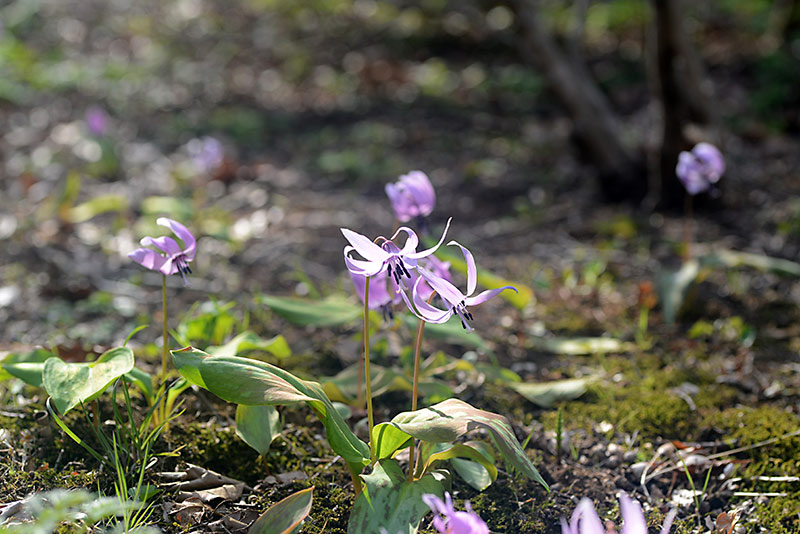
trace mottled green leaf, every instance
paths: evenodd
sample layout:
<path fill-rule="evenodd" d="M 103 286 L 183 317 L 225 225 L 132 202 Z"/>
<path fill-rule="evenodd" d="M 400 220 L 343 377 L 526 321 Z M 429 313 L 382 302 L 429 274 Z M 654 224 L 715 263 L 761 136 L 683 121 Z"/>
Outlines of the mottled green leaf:
<path fill-rule="evenodd" d="M 77 405 L 89 402 L 99 396 L 110 384 L 133 368 L 134 358 L 132 351 L 125 346 L 111 349 L 100 356 L 96 361 L 87 363 L 67 363 L 56 357 L 48 359 L 45 363 L 42 375 L 43 384 L 58 410 L 64 415 Z"/>
<path fill-rule="evenodd" d="M 250 534 L 291 534 L 310 513 L 313 500 L 313 486 L 292 494 L 275 504 L 256 520 L 247 532 Z"/>
<path fill-rule="evenodd" d="M 279 413 L 275 407 L 268 405 L 251 406 L 239 404 L 237 408 L 235 417 L 236 425 L 236 434 L 261 455 L 266 454 L 272 442 L 280 433 L 281 426 Z"/>
<path fill-rule="evenodd" d="M 394 534 L 416 534 L 419 522 L 430 510 L 421 499 L 423 494 L 435 494 L 441 498 L 444 490 L 443 484 L 447 477 L 445 473 L 437 471 L 428 474 L 410 484 L 396 461 L 385 458 L 376 464 L 371 474 L 362 476 L 366 487 L 356 500 L 348 525 L 348 534 L 380 534 L 384 531 Z"/>
<path fill-rule="evenodd" d="M 681 268 L 675 272 L 663 272 L 658 275 L 656 281 L 656 286 L 664 317 L 665 322 L 669 324 L 674 323 L 689 288 L 695 281 L 700 273 L 700 266 L 698 260 L 689 260 L 683 264 Z"/>
<path fill-rule="evenodd" d="M 42 379 L 41 377 L 44 363 L 47 359 L 57 356 L 53 353 L 44 349 L 39 348 L 31 351 L 12 353 L 7 354 L 0 362 L 0 381 L 12 378 L 17 378 L 22 380 L 26 383 L 35 387 L 42 387 Z"/>
<path fill-rule="evenodd" d="M 225 344 L 220 346 L 213 346 L 208 348 L 207 351 L 210 355 L 217 356 L 243 356 L 244 351 L 260 351 L 267 352 L 279 359 L 283 359 L 291 356 L 291 351 L 288 344 L 282 335 L 278 335 L 270 339 L 264 339 L 252 332 L 247 331 L 238 335 Z"/>
<path fill-rule="evenodd" d="M 572 379 L 556 380 L 547 382 L 535 383 L 529 382 L 509 383 L 508 386 L 530 401 L 542 407 L 547 408 L 551 407 L 558 402 L 576 399 L 585 393 L 587 385 L 594 379 L 590 378 L 574 378 Z"/>
<path fill-rule="evenodd" d="M 258 300 L 269 307 L 273 312 L 294 324 L 302 326 L 310 326 L 327 327 L 351 323 L 363 315 L 363 308 L 342 296 L 334 295 L 321 300 L 302 299 L 289 297 L 281 297 L 262 295 Z"/>

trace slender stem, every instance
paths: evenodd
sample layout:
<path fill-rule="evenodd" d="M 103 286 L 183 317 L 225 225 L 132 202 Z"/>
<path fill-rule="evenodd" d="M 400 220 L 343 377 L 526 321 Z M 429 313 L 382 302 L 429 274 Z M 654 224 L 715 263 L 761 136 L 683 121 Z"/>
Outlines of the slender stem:
<path fill-rule="evenodd" d="M 692 249 L 693 231 L 693 214 L 692 195 L 687 193 L 685 196 L 684 225 L 684 260 L 689 261 L 692 256 L 691 247 Z"/>
<path fill-rule="evenodd" d="M 420 319 L 417 331 L 417 335 L 415 344 L 414 365 L 412 387 L 412 399 L 411 410 L 412 412 L 417 410 L 420 357 L 423 333 L 425 325 L 425 321 Z M 413 482 L 416 460 L 416 440 L 412 439 L 409 451 L 409 455 L 408 478 L 409 482 Z"/>
<path fill-rule="evenodd" d="M 370 368 L 369 349 L 369 293 L 370 277 L 367 275 L 365 284 L 364 299 L 363 333 L 364 341 L 364 364 L 366 391 L 366 397 L 368 417 L 369 438 L 371 461 L 375 462 L 375 454 L 372 436 L 373 434 L 374 422 L 372 401 L 371 378 Z"/>
<path fill-rule="evenodd" d="M 357 383 L 357 395 L 356 404 L 360 410 L 363 405 L 363 401 L 364 393 L 363 395 L 364 369 L 364 365 L 363 361 L 358 362 Z"/>
<path fill-rule="evenodd" d="M 167 373 L 168 334 L 167 294 L 166 289 L 166 275 L 162 275 L 162 318 L 163 320 L 162 359 L 160 387 L 164 388 L 166 383 Z M 164 395 L 155 413 L 157 414 L 156 423 L 166 419 L 167 414 L 165 413 L 166 407 L 166 395 Z"/>

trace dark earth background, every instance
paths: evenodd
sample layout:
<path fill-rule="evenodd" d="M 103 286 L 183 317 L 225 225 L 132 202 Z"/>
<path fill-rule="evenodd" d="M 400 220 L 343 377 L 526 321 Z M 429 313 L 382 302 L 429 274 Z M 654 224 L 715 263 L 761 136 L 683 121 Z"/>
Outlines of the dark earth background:
<path fill-rule="evenodd" d="M 611 354 L 551 354 L 539 340 L 596 335 L 633 341 L 643 292 L 663 269 L 678 269 L 685 221 L 680 211 L 657 209 L 653 192 L 640 204 L 608 204 L 599 195 L 595 168 L 576 142 L 573 124 L 538 72 L 517 57 L 514 14 L 501 4 L 324 0 L 298 4 L 271 0 L 140 2 L 19 0 L 0 5 L 0 351 L 20 352 L 42 345 L 77 360 L 120 344 L 140 324 L 152 325 L 134 338 L 137 361 L 156 369 L 160 339 L 160 278 L 126 258 L 143 235 L 162 235 L 154 220 L 162 214 L 183 222 L 199 237 L 190 285 L 169 279 L 170 327 L 227 302 L 237 323 L 265 337 L 284 334 L 294 355 L 280 364 L 309 378 L 334 374 L 359 359 L 358 323 L 329 329 L 295 327 L 268 310 L 256 297 L 261 294 L 320 297 L 341 292 L 355 299 L 342 259 L 342 226 L 370 235 L 391 232 L 395 222 L 383 186 L 411 169 L 425 170 L 437 191 L 437 206 L 429 221 L 434 235 L 453 216 L 450 236 L 472 248 L 480 267 L 533 288 L 536 299 L 522 311 L 499 298 L 479 308 L 475 327 L 496 353 L 498 362 L 528 381 L 597 376 L 582 398 L 540 408 L 491 378 L 451 373 L 445 377 L 464 400 L 509 417 L 521 442 L 531 433 L 528 450 L 553 492 L 505 472 L 482 494 L 456 480 L 455 497 L 469 500 L 494 532 L 555 532 L 581 496 L 591 497 L 602 514 L 616 509 L 616 493 L 623 489 L 644 503 L 654 528 L 689 483 L 681 469 L 653 479 L 644 491 L 632 469 L 666 443 L 681 448 L 701 443 L 703 455 L 782 436 L 800 427 L 799 280 L 749 269 L 708 270 L 693 291 L 675 325 L 665 323 L 658 307 L 650 313 L 650 344 L 631 344 Z M 687 7 L 686 18 L 720 115 L 703 129 L 687 125 L 691 138 L 712 140 L 724 152 L 727 166 L 718 197 L 701 200 L 694 222 L 695 253 L 718 247 L 800 261 L 800 41 L 783 38 L 791 2 L 729 1 Z M 324 447 L 321 426 L 303 409 L 287 410 L 285 436 L 261 459 L 232 433 L 232 408 L 205 392 L 189 392 L 183 417 L 160 446 L 180 456 L 164 458 L 152 472 L 202 465 L 255 487 L 238 502 L 216 503 L 199 515 L 178 515 L 168 494 L 159 526 L 167 532 L 226 531 L 213 523 L 243 509 L 255 515 L 296 489 L 315 484 L 315 506 L 302 532 L 344 532 L 351 495 L 345 470 Z M 676 531 L 710 530 L 721 512 L 741 515 L 737 532 L 800 532 L 800 440 L 789 438 L 692 468 L 697 487 L 713 469 L 698 520 L 694 501 L 682 504 Z M 626 135 L 656 151 L 660 119 L 648 85 L 645 37 L 649 12 L 646 2 L 590 2 L 583 41 L 586 64 L 624 121 Z M 43 392 L 0 382 L 4 449 L 0 454 L 0 503 L 53 487 L 108 487 L 88 456 L 42 417 Z M 557 35 L 567 35 L 572 3 L 551 1 L 541 7 Z M 381 331 L 386 362 L 394 361 L 413 334 L 402 327 Z M 485 351 L 430 340 L 426 351 L 490 361 Z M 559 405 L 574 450 L 556 456 L 552 438 Z M 378 399 L 381 420 L 407 408 L 408 393 L 394 392 Z M 209 164 L 196 154 L 212 137 L 225 155 Z M 95 108 L 107 117 L 104 132 L 92 132 L 86 117 Z M 758 476 L 790 476 L 786 482 L 764 481 Z"/>

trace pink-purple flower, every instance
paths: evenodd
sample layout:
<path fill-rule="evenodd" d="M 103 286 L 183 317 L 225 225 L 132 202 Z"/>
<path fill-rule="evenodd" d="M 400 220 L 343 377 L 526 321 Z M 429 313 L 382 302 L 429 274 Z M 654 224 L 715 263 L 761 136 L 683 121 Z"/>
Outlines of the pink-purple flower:
<path fill-rule="evenodd" d="M 609 521 L 605 528 L 589 498 L 583 498 L 575 509 L 568 524 L 564 518 L 561 519 L 561 526 L 562 534 L 612 534 L 616 532 L 614 525 Z M 620 505 L 620 511 L 623 521 L 623 525 L 620 534 L 648 534 L 647 525 L 641 506 L 638 502 L 632 499 L 627 494 L 623 493 L 619 497 Z M 673 509 L 667 515 L 661 529 L 661 534 L 668 534 L 678 509 Z"/>
<path fill-rule="evenodd" d="M 88 128 L 91 133 L 96 136 L 102 136 L 108 131 L 109 119 L 108 115 L 105 110 L 98 106 L 91 106 L 86 110 L 85 120 Z"/>
<path fill-rule="evenodd" d="M 467 265 L 467 294 L 463 293 L 450 282 L 437 275 L 433 272 L 420 265 L 416 268 L 420 277 L 415 283 L 412 290 L 412 299 L 418 317 L 428 322 L 435 323 L 445 323 L 454 315 L 458 315 L 465 330 L 472 331 L 471 322 L 474 318 L 468 307 L 477 305 L 492 299 L 506 289 L 510 289 L 517 292 L 516 288 L 511 285 L 485 291 L 473 296 L 477 286 L 477 270 L 474 258 L 470 251 L 455 241 L 451 241 L 448 245 L 458 246 L 461 250 Z M 444 310 L 426 302 L 424 291 L 420 289 L 423 280 L 429 284 L 431 289 L 437 293 L 449 307 Z"/>
<path fill-rule="evenodd" d="M 148 236 L 141 239 L 140 244 L 144 247 L 154 246 L 157 250 L 146 248 L 139 248 L 128 254 L 130 258 L 148 269 L 158 271 L 165 275 L 180 274 L 187 285 L 186 275 L 192 272 L 188 265 L 194 259 L 196 250 L 196 240 L 190 231 L 183 224 L 168 218 L 162 217 L 157 219 L 156 224 L 169 228 L 183 243 L 182 248 L 176 240 L 168 236 L 157 237 L 153 238 Z"/>
<path fill-rule="evenodd" d="M 435 255 L 431 255 L 418 262 L 418 266 L 421 266 L 436 276 L 446 281 L 451 282 L 450 267 L 450 263 L 441 261 Z M 417 288 L 417 292 L 420 298 L 427 301 L 434 292 L 428 283 L 422 280 Z M 420 278 L 418 271 L 413 271 L 410 285 L 414 286 L 418 278 Z"/>
<path fill-rule="evenodd" d="M 450 224 L 449 220 L 440 240 L 435 246 L 420 252 L 415 251 L 420 241 L 415 232 L 407 227 L 401 227 L 390 240 L 380 236 L 376 240 L 380 246 L 367 237 L 345 228 L 341 228 L 341 232 L 350 244 L 344 248 L 344 257 L 347 268 L 352 274 L 371 277 L 386 271 L 395 281 L 400 288 L 405 286 L 405 278 L 411 279 L 411 270 L 416 269 L 418 260 L 431 255 L 443 242 Z M 406 233 L 406 240 L 401 248 L 394 241 L 400 233 Z M 354 251 L 364 259 L 357 259 L 352 256 Z"/>
<path fill-rule="evenodd" d="M 425 217 L 431 213 L 434 207 L 436 198 L 433 187 L 425 173 L 421 171 L 411 171 L 410 173 L 400 176 L 397 183 L 390 183 L 385 186 L 385 190 L 391 202 L 396 218 L 401 222 L 406 222 L 412 219 Z"/>
<path fill-rule="evenodd" d="M 719 180 L 725 171 L 725 162 L 721 153 L 715 146 L 708 143 L 699 143 L 689 152 L 684 151 L 680 153 L 675 173 L 690 195 L 695 195 L 706 191 Z"/>
<path fill-rule="evenodd" d="M 401 298 L 397 291 L 397 288 L 394 282 L 390 282 L 387 270 L 376 275 L 370 278 L 369 293 L 369 309 L 381 311 L 385 319 L 393 319 L 392 305 L 400 302 Z M 358 274 L 350 273 L 351 278 L 358 296 L 363 303 L 365 300 L 366 280 L 366 276 Z"/>
<path fill-rule="evenodd" d="M 471 508 L 468 502 L 465 505 L 466 511 L 455 511 L 451 496 L 446 492 L 444 501 L 433 494 L 424 494 L 422 497 L 423 502 L 429 506 L 436 515 L 433 520 L 433 525 L 440 534 L 489 534 L 489 530 L 486 524 Z"/>

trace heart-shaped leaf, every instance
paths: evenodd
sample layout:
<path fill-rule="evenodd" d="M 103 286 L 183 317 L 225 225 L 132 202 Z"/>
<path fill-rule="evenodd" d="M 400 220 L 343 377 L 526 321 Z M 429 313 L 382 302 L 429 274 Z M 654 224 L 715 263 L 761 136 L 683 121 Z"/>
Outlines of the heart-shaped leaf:
<path fill-rule="evenodd" d="M 332 449 L 359 470 L 369 462 L 370 456 L 369 447 L 352 433 L 318 383 L 303 380 L 280 368 L 264 362 L 245 358 L 221 356 L 209 356 L 198 349 L 189 347 L 173 353 L 178 368 L 185 377 L 227 401 L 251 406 L 264 405 L 285 405 L 305 402 L 316 412 L 326 429 L 327 437 Z"/>
<path fill-rule="evenodd" d="M 100 356 L 96 361 L 87 363 L 67 363 L 56 357 L 49 359 L 45 362 L 42 377 L 44 386 L 59 411 L 63 414 L 68 413 L 71 409 L 80 404 L 89 402 L 97 397 L 118 378 L 132 370 L 134 363 L 133 351 L 126 347 L 120 347 L 111 349 Z"/>
<path fill-rule="evenodd" d="M 376 464 L 371 474 L 362 476 L 366 488 L 356 500 L 348 525 L 348 534 L 380 534 L 385 531 L 394 534 L 411 534 L 416 533 L 419 522 L 430 510 L 422 501 L 422 495 L 430 493 L 441 497 L 444 490 L 443 484 L 447 478 L 445 473 L 435 470 L 410 484 L 396 461 L 385 459 Z"/>
<path fill-rule="evenodd" d="M 402 436 L 392 432 L 387 434 L 383 427 L 390 425 L 408 435 L 424 441 L 439 442 L 454 442 L 469 431 L 480 428 L 487 430 L 500 452 L 508 462 L 523 473 L 547 487 L 547 485 L 520 446 L 506 418 L 497 414 L 477 409 L 467 403 L 457 399 L 449 399 L 433 406 L 412 412 L 403 412 L 394 417 L 390 422 L 376 425 L 373 431 L 376 450 L 385 451 L 392 447 L 380 443 L 385 434 L 391 438 L 393 443 L 399 442 Z"/>
<path fill-rule="evenodd" d="M 252 524 L 249 530 L 249 534 L 291 534 L 310 513 L 313 500 L 313 486 L 290 495 L 272 506 Z"/>
<path fill-rule="evenodd" d="M 267 454 L 271 443 L 280 433 L 281 426 L 279 414 L 274 406 L 265 405 L 257 406 L 249 406 L 239 404 L 236 411 L 236 434 L 261 455 Z"/>

